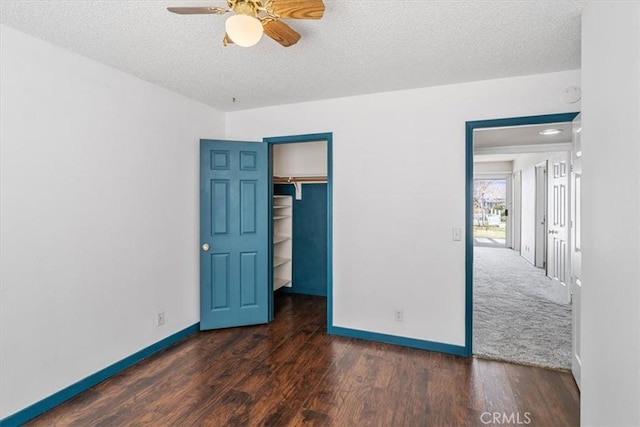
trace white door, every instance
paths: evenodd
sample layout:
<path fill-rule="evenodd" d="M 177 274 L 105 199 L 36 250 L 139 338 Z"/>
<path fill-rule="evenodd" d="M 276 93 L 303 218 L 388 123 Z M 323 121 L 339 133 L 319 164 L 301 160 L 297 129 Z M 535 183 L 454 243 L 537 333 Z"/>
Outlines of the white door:
<path fill-rule="evenodd" d="M 569 285 L 570 263 L 568 243 L 569 239 L 569 172 L 570 168 L 569 161 L 569 153 L 563 153 L 549 158 L 548 167 L 548 188 L 547 228 L 548 232 L 547 247 L 547 274 L 552 280 L 552 285 L 556 294 L 564 301 L 568 303 L 570 298 Z"/>
<path fill-rule="evenodd" d="M 522 171 L 517 171 L 513 173 L 513 184 L 512 188 L 513 194 L 512 225 L 512 236 L 513 250 L 521 252 L 521 203 L 522 199 L 521 195 L 522 187 L 521 183 L 522 179 Z"/>
<path fill-rule="evenodd" d="M 507 208 L 506 213 L 506 236 L 505 247 L 509 248 L 513 248 L 513 225 L 511 219 L 513 215 L 513 195 L 512 190 L 513 184 L 512 179 L 510 179 L 509 175 L 505 175 L 506 185 L 506 204 Z"/>
<path fill-rule="evenodd" d="M 579 115 L 573 120 L 573 136 L 574 150 L 572 154 L 573 160 L 573 166 L 571 175 L 572 183 L 572 188 L 571 229 L 572 233 L 571 246 L 572 259 L 571 268 L 571 290 L 572 312 L 572 372 L 579 388 L 580 386 L 581 360 L 581 297 L 582 279 L 581 228 L 581 164 L 582 154 L 580 137 L 581 125 L 581 116 Z"/>
<path fill-rule="evenodd" d="M 546 248 L 547 232 L 546 225 L 547 203 L 547 187 L 546 172 L 547 166 L 546 161 L 541 164 L 537 165 L 535 169 L 535 189 L 536 193 L 535 200 L 535 266 L 541 268 L 545 268 L 546 258 Z"/>

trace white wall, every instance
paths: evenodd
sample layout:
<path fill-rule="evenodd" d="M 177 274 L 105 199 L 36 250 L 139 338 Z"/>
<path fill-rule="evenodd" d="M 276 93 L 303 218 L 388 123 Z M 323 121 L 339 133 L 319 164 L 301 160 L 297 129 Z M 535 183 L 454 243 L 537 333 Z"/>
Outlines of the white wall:
<path fill-rule="evenodd" d="M 199 321 L 198 270 L 198 146 L 200 137 L 224 137 L 224 115 L 216 110 L 1 25 L 1 229 L 1 300 L 0 311 L 1 351 L 1 419 L 169 335 Z M 156 312 L 165 311 L 166 325 L 155 327 Z"/>
<path fill-rule="evenodd" d="M 513 161 L 496 161 L 494 162 L 474 162 L 474 176 L 479 175 L 488 175 L 495 174 L 499 175 L 504 174 L 511 174 L 513 170 Z"/>
<path fill-rule="evenodd" d="M 583 13 L 582 61 L 583 77 L 582 141 L 583 149 L 583 230 L 582 357 L 581 421 L 586 426 L 640 426 L 640 277 L 640 11 L 640 2 L 589 2 Z"/>
<path fill-rule="evenodd" d="M 317 142 L 291 143 L 274 145 L 273 150 L 273 172 L 275 176 L 287 177 L 304 176 L 327 176 L 327 144 L 324 140 Z"/>
<path fill-rule="evenodd" d="M 336 99 L 228 113 L 226 117 L 227 138 L 258 140 L 263 137 L 323 132 L 333 132 L 334 201 L 333 208 L 333 270 L 334 324 L 338 326 L 464 346 L 465 268 L 464 241 L 452 241 L 452 227 L 465 228 L 465 121 L 575 111 L 581 107 L 562 103 L 560 95 L 564 87 L 580 85 L 580 71 L 564 72 Z M 404 309 L 404 322 L 394 322 L 394 308 Z"/>
<path fill-rule="evenodd" d="M 533 154 L 524 154 L 519 156 L 514 161 L 514 171 L 520 170 L 522 173 L 522 204 L 521 227 L 521 256 L 531 263 L 535 265 L 536 219 L 536 179 L 535 166 L 538 164 L 547 160 L 558 153 L 537 153 Z"/>

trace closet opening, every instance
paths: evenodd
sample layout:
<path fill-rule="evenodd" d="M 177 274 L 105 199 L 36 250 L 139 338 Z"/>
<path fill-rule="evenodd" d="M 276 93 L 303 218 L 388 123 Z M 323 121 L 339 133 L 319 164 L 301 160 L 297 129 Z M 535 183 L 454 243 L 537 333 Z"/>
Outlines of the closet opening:
<path fill-rule="evenodd" d="M 331 330 L 331 212 L 331 134 L 323 134 L 264 139 L 269 145 L 271 224 L 270 234 L 272 255 L 271 281 L 273 285 L 270 307 L 271 319 L 278 315 L 278 301 L 287 298 L 287 294 L 295 294 L 326 298 L 327 310 L 327 331 Z M 286 301 L 297 301 L 295 297 Z"/>

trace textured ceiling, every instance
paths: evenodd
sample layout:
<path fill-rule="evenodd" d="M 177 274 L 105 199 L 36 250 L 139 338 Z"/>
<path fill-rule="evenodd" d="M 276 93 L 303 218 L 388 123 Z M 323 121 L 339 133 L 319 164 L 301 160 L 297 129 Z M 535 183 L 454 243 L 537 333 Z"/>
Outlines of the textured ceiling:
<path fill-rule="evenodd" d="M 399 0 L 339 1 L 325 0 L 325 17 L 318 21 L 287 20 L 302 36 L 301 42 L 286 49 L 266 37 L 254 48 L 222 47 L 225 15 L 179 16 L 166 11 L 166 6 L 226 6 L 225 1 L 103 0 L 29 1 L 2 0 L 0 4 L 0 22 L 222 110 L 226 111 L 460 82 L 575 69 L 580 68 L 580 14 L 586 0 L 518 1 L 407 1 Z"/>

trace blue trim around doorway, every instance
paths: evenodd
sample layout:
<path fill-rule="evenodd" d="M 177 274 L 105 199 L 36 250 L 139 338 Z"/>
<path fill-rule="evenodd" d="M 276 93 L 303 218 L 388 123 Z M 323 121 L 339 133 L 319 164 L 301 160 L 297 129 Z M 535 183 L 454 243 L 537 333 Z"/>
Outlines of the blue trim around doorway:
<path fill-rule="evenodd" d="M 327 333 L 333 333 L 333 318 L 332 314 L 333 308 L 333 296 L 332 289 L 333 267 L 332 220 L 333 181 L 332 174 L 333 170 L 332 163 L 333 156 L 332 152 L 333 132 L 322 133 L 263 138 L 263 142 L 269 144 L 297 143 L 321 141 L 326 141 L 327 145 Z M 270 294 L 270 312 L 273 313 L 273 291 Z M 271 192 L 273 191 L 272 170 L 269 175 L 271 181 L 269 186 Z M 270 159 L 269 164 L 271 168 L 271 161 L 272 151 L 270 148 L 269 152 Z M 271 205 L 270 206 L 270 212 L 272 212 Z"/>
<path fill-rule="evenodd" d="M 466 267 L 465 284 L 466 293 L 465 304 L 465 340 L 464 355 L 469 356 L 473 354 L 472 342 L 473 314 L 473 223 L 472 219 L 473 213 L 473 131 L 476 129 L 502 127 L 570 122 L 580 113 L 577 112 L 564 113 L 485 120 L 466 122 L 465 155 L 465 167 L 466 171 L 465 188 L 465 263 Z"/>

